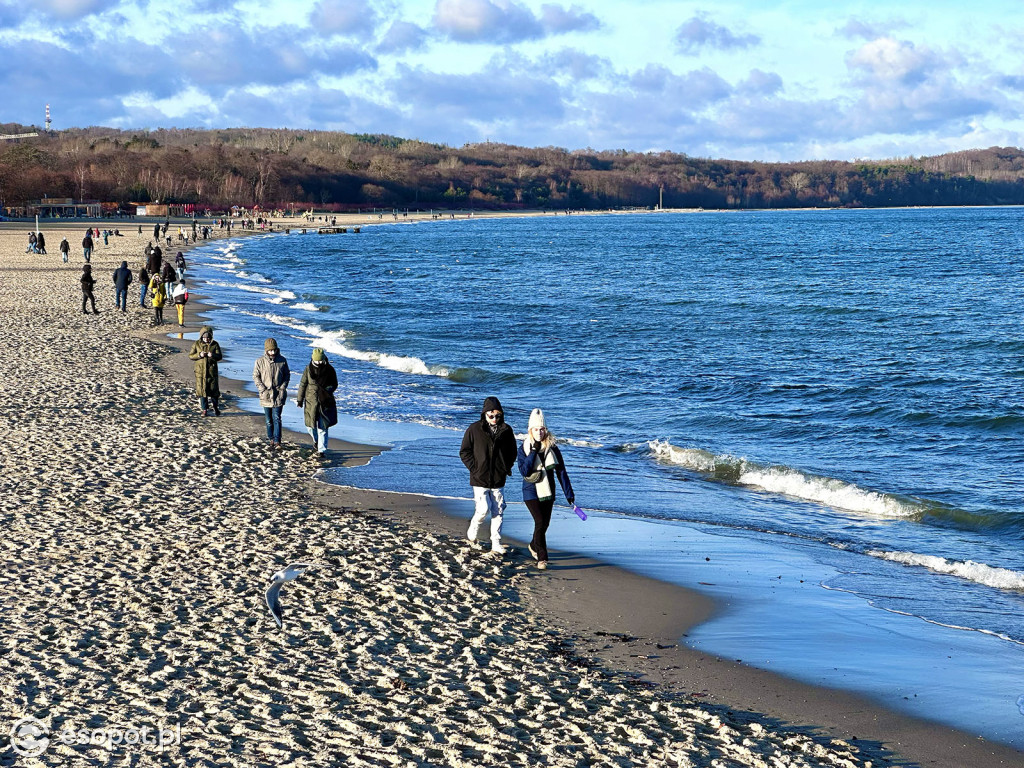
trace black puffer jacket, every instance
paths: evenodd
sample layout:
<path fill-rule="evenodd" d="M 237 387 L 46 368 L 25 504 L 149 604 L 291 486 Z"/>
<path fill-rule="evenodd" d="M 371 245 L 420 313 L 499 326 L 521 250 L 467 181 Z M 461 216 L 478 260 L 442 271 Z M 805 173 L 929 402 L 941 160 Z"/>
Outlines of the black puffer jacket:
<path fill-rule="evenodd" d="M 479 421 L 473 423 L 465 432 L 460 451 L 460 457 L 470 473 L 470 486 L 486 488 L 503 488 L 517 461 L 517 446 L 512 428 L 501 420 L 495 436 L 492 432 L 484 415 L 487 411 L 504 410 L 496 397 L 488 397 L 484 403 Z"/>

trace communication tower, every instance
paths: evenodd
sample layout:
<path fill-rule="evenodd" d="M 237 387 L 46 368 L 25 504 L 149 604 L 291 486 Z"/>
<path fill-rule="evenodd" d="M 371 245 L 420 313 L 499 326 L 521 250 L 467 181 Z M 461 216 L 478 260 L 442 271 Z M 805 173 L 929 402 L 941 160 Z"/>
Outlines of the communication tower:
<path fill-rule="evenodd" d="M 45 118 L 45 130 L 49 133 L 51 126 L 50 105 L 46 103 Z"/>

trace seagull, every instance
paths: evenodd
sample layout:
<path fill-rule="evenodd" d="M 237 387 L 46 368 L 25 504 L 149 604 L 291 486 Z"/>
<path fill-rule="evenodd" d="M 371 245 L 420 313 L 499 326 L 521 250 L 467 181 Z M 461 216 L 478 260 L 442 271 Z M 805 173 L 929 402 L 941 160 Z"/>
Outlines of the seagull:
<path fill-rule="evenodd" d="M 272 576 L 265 596 L 267 606 L 279 629 L 283 627 L 281 608 L 279 601 L 279 594 L 282 586 L 287 582 L 292 581 L 315 564 L 309 563 L 294 563 L 279 571 Z"/>

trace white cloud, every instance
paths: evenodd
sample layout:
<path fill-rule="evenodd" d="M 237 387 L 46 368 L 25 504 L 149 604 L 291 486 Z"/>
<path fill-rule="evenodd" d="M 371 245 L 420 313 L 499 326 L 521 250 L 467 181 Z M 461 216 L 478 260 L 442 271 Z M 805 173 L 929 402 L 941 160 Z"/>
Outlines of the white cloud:
<path fill-rule="evenodd" d="M 405 21 L 395 21 L 383 35 L 376 48 L 377 52 L 383 54 L 396 54 L 420 49 L 426 44 L 428 36 L 426 30 L 416 24 Z"/>
<path fill-rule="evenodd" d="M 760 38 L 756 35 L 750 34 L 736 34 L 726 27 L 711 21 L 705 13 L 699 13 L 682 24 L 676 31 L 675 40 L 678 49 L 681 53 L 694 55 L 704 48 L 719 49 L 739 49 L 752 47 L 760 42 Z"/>
<path fill-rule="evenodd" d="M 466 42 L 504 43 L 543 37 L 543 28 L 531 11 L 524 6 L 509 0 L 438 0 L 435 10 L 434 23 L 437 28 L 451 39 Z"/>
<path fill-rule="evenodd" d="M 337 34 L 348 36 L 366 34 L 373 31 L 377 22 L 377 13 L 367 0 L 319 0 L 309 15 L 309 22 L 312 29 L 320 33 Z"/>
<path fill-rule="evenodd" d="M 77 19 L 102 10 L 109 4 L 101 0 L 37 0 L 37 5 L 47 12 L 62 19 Z"/>
<path fill-rule="evenodd" d="M 545 4 L 542 8 L 541 18 L 543 27 L 550 33 L 564 33 L 578 31 L 591 31 L 599 29 L 603 26 L 600 20 L 592 14 L 581 9 L 575 5 L 567 9 L 557 5 Z"/>
<path fill-rule="evenodd" d="M 903 81 L 923 79 L 934 66 L 936 58 L 929 50 L 916 48 L 913 43 L 906 41 L 899 41 L 889 37 L 882 37 L 867 43 L 847 57 L 848 65 L 853 69 L 865 72 L 878 79 L 887 81 L 896 80 Z"/>

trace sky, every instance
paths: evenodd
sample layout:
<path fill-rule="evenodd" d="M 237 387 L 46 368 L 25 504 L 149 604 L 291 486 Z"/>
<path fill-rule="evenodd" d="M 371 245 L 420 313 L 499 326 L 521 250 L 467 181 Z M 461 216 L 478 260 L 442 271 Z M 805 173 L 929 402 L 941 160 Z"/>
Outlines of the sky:
<path fill-rule="evenodd" d="M 0 0 L 0 122 L 42 126 L 49 103 L 55 129 L 104 125 L 121 129 L 261 127 L 380 133 L 452 146 L 489 141 L 536 147 L 682 153 L 695 157 L 769 161 L 887 159 L 1024 143 L 1024 4 L 1023 0 L 889 2 L 721 0 L 715 2 L 468 0 Z"/>

